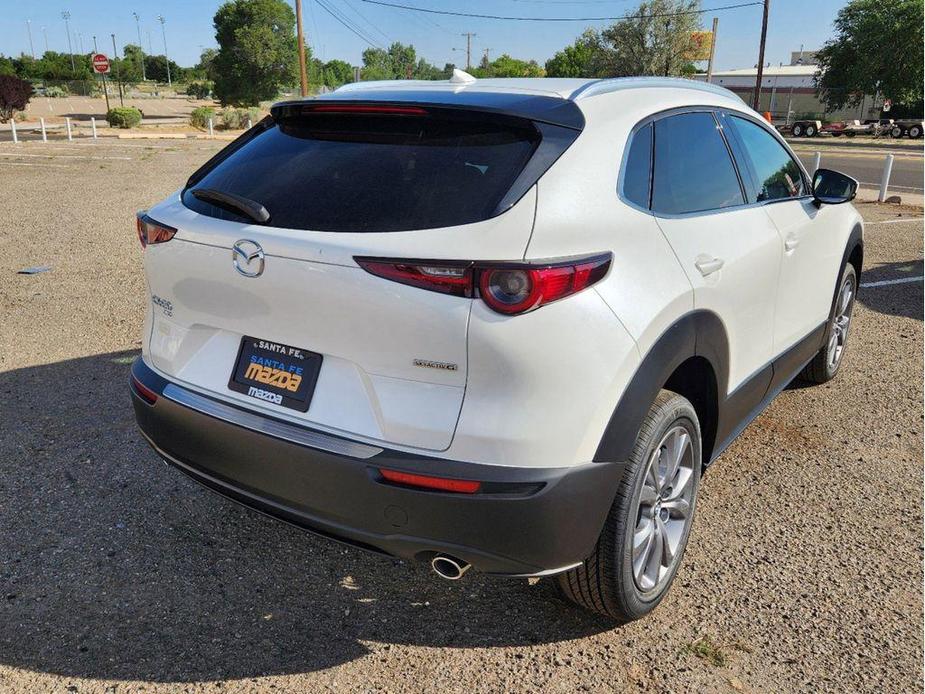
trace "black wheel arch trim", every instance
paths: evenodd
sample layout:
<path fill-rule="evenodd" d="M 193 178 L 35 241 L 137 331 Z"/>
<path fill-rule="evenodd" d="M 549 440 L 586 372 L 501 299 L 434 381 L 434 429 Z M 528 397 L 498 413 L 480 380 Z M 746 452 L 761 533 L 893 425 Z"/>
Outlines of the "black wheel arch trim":
<path fill-rule="evenodd" d="M 606 428 L 594 457 L 595 462 L 623 461 L 629 459 L 640 427 L 645 416 L 660 390 L 680 365 L 692 357 L 702 357 L 710 363 L 716 379 L 717 393 L 722 397 L 727 393 L 729 353 L 727 334 L 721 320 L 715 313 L 698 309 L 686 314 L 665 330 L 646 354 L 620 398 Z"/>

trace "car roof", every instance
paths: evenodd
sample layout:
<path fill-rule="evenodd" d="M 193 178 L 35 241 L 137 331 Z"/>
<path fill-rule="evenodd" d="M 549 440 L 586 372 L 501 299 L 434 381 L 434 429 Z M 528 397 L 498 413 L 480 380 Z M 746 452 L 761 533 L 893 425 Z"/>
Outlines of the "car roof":
<path fill-rule="evenodd" d="M 621 92 L 651 89 L 679 89 L 692 90 L 742 102 L 734 93 L 718 85 L 686 79 L 657 77 L 627 77 L 598 79 L 576 78 L 477 78 L 457 69 L 449 80 L 396 80 L 347 83 L 331 93 L 326 94 L 325 98 L 362 99 L 361 93 L 387 90 L 392 92 L 415 91 L 483 93 L 489 92 L 514 93 L 556 97 L 572 101 L 579 101 L 603 95 Z"/>

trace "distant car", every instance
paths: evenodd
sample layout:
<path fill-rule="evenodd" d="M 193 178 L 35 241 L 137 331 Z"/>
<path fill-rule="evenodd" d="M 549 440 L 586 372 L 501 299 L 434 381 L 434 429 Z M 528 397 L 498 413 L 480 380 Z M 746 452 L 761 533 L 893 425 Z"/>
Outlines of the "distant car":
<path fill-rule="evenodd" d="M 458 71 L 450 81 L 353 84 L 323 98 L 278 103 L 264 120 L 197 170 L 181 190 L 137 217 L 149 294 L 141 356 L 132 366 L 131 394 L 140 430 L 162 458 L 202 484 L 234 500 L 322 535 L 407 560 L 427 562 L 442 578 L 459 579 L 469 568 L 504 576 L 556 576 L 563 592 L 576 603 L 619 622 L 639 618 L 658 605 L 675 576 L 690 533 L 702 473 L 793 378 L 823 383 L 835 377 L 844 358 L 863 255 L 862 220 L 851 204 L 857 183 L 829 169 L 810 176 L 774 129 L 727 89 L 684 79 L 476 79 Z"/>

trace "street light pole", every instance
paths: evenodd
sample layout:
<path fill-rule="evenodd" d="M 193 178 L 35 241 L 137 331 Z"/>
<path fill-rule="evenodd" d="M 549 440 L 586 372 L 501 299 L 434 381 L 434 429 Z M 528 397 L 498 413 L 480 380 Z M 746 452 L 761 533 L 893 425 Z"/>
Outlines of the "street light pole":
<path fill-rule="evenodd" d="M 76 69 L 73 52 L 72 48 L 71 37 L 69 30 L 69 20 L 71 16 L 69 11 L 63 11 L 61 15 L 65 22 L 66 26 L 66 30 L 70 57 L 70 61 L 72 66 L 72 73 L 76 76 Z"/>
<path fill-rule="evenodd" d="M 143 81 L 146 81 L 146 76 L 144 55 L 141 35 L 140 30 L 140 18 L 137 12 L 132 12 L 133 15 L 136 22 L 137 38 L 138 36 L 138 43 L 141 60 L 142 73 Z"/>
<path fill-rule="evenodd" d="M 756 85 L 753 103 L 753 109 L 757 111 L 759 108 L 760 95 L 762 82 L 768 19 L 770 0 L 764 0 L 762 24 L 759 51 L 757 70 Z"/>
<path fill-rule="evenodd" d="M 44 38 L 44 40 L 45 52 L 48 53 L 49 51 L 47 35 L 47 31 L 45 26 L 42 26 L 42 30 Z"/>
<path fill-rule="evenodd" d="M 121 79 L 121 72 L 118 62 L 116 65 L 116 77 L 119 90 L 120 106 L 124 108 L 123 89 Z M 115 34 L 111 34 L 114 52 L 114 59 L 118 61 L 118 53 L 116 45 Z"/>
<path fill-rule="evenodd" d="M 34 48 L 31 31 L 31 20 L 26 20 L 30 47 L 30 53 L 34 61 L 35 59 L 35 53 Z"/>
<path fill-rule="evenodd" d="M 168 86 L 172 85 L 169 63 L 169 58 L 167 54 L 167 48 L 165 26 L 165 19 L 162 15 L 158 15 L 157 19 L 160 23 L 162 27 L 162 32 L 164 47 L 164 52 L 166 67 L 168 82 Z"/>

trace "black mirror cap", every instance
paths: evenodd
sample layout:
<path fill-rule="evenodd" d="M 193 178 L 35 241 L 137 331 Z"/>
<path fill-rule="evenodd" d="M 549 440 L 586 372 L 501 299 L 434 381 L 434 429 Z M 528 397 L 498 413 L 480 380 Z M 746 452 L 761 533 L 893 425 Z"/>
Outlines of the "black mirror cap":
<path fill-rule="evenodd" d="M 856 197 L 858 186 L 857 180 L 840 172 L 828 169 L 818 169 L 813 176 L 812 183 L 813 196 L 817 204 L 840 204 L 852 201 Z"/>

